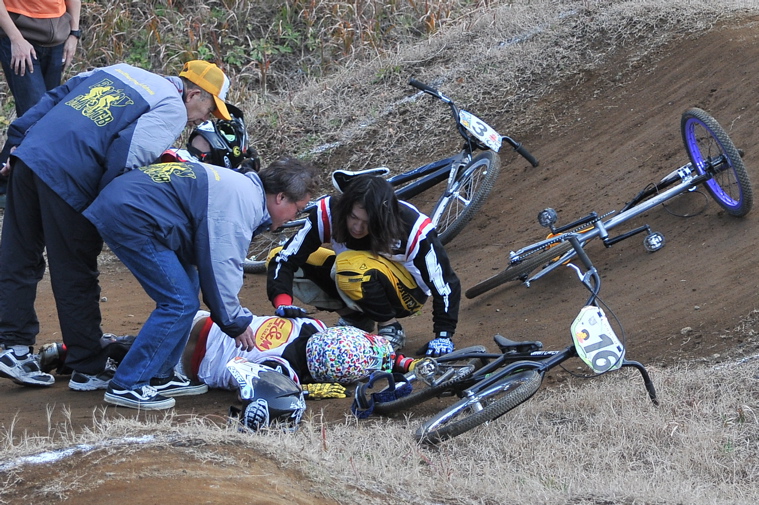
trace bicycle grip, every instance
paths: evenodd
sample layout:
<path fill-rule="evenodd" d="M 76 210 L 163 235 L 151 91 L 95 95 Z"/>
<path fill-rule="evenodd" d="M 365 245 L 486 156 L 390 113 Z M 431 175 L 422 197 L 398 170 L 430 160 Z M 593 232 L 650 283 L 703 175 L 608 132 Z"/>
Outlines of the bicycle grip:
<path fill-rule="evenodd" d="M 408 82 L 411 86 L 415 87 L 420 90 L 429 93 L 433 95 L 437 95 L 439 94 L 438 90 L 427 85 L 411 77 Z"/>
<path fill-rule="evenodd" d="M 517 153 L 518 153 L 530 163 L 533 167 L 537 167 L 539 165 L 539 161 L 525 148 L 520 143 L 515 149 Z"/>

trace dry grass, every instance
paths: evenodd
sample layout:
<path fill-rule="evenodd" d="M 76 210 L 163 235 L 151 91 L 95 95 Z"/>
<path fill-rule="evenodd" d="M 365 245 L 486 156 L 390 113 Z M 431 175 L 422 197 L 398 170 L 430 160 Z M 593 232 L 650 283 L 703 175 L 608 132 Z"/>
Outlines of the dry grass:
<path fill-rule="evenodd" d="M 627 0 L 623 1 L 513 0 L 416 0 L 331 2 L 326 0 L 251 1 L 243 0 L 154 0 L 126 3 L 109 0 L 85 2 L 82 25 L 88 35 L 83 39 L 80 54 L 70 73 L 124 61 L 159 72 L 176 73 L 187 58 L 203 58 L 219 62 L 233 78 L 230 100 L 240 105 L 247 117 L 254 144 L 267 162 L 282 154 L 298 154 L 326 167 L 338 162 L 355 169 L 371 165 L 386 165 L 401 169 L 408 160 L 437 156 L 459 142 L 445 120 L 448 111 L 428 100 L 407 100 L 412 90 L 405 84 L 410 75 L 433 84 L 502 131 L 516 133 L 531 126 L 531 107 L 559 83 L 581 81 L 587 71 L 601 66 L 617 52 L 628 53 L 631 68 L 652 55 L 663 43 L 711 28 L 716 23 L 758 8 L 754 0 Z M 1 123 L 14 119 L 4 80 L 0 92 Z"/>
<path fill-rule="evenodd" d="M 236 457 L 245 458 L 245 448 L 260 452 L 280 462 L 283 467 L 296 469 L 342 503 L 385 503 L 402 492 L 410 502 L 473 504 L 753 504 L 759 500 L 759 488 L 754 484 L 759 475 L 759 421 L 757 417 L 757 361 L 746 361 L 721 367 L 687 366 L 652 370 L 662 403 L 657 408 L 647 400 L 637 375 L 620 372 L 598 379 L 541 391 L 532 400 L 502 418 L 433 449 L 416 445 L 410 435 L 419 423 L 419 419 L 357 421 L 348 417 L 343 423 L 323 424 L 317 414 L 306 421 L 295 435 L 270 432 L 254 436 L 237 433 L 211 419 L 160 417 L 150 422 L 123 420 L 93 423 L 93 428 L 77 435 L 54 427 L 49 437 L 4 437 L 5 480 L 18 471 L 17 458 L 60 446 L 79 450 L 134 451 L 146 446 L 191 446 L 199 458 L 217 458 L 226 453 L 224 464 L 234 465 Z M 216 445 L 236 447 L 235 451 L 211 451 Z M 66 495 L 66 490 L 56 488 L 55 493 Z"/>

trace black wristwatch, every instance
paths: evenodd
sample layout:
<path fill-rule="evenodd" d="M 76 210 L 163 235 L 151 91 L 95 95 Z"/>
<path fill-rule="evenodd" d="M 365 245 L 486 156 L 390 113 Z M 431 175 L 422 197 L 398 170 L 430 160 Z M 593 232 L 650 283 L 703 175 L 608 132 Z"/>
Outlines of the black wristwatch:
<path fill-rule="evenodd" d="M 81 30 L 71 30 L 69 35 L 72 36 L 73 36 L 78 39 L 81 39 L 82 33 L 81 35 Z"/>

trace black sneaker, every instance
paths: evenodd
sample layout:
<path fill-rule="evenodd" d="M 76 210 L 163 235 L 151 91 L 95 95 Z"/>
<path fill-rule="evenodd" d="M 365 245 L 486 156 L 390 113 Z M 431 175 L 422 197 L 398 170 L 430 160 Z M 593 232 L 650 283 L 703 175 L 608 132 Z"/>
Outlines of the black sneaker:
<path fill-rule="evenodd" d="M 151 386 L 143 386 L 134 390 L 126 390 L 116 389 L 109 385 L 104 397 L 105 402 L 124 407 L 145 410 L 161 410 L 170 408 L 175 406 L 175 400 L 161 395 Z"/>
<path fill-rule="evenodd" d="M 169 397 L 197 395 L 203 394 L 208 391 L 208 385 L 193 380 L 175 371 L 173 377 L 161 378 L 155 378 L 151 379 L 150 384 L 157 392 L 164 396 Z"/>
<path fill-rule="evenodd" d="M 42 372 L 36 356 L 31 351 L 20 356 L 16 355 L 12 349 L 4 350 L 0 347 L 0 377 L 8 378 L 21 385 L 34 386 L 52 386 L 55 382 L 55 378 L 50 374 Z"/>
<path fill-rule="evenodd" d="M 338 319 L 337 326 L 352 326 L 360 329 L 368 333 L 375 333 L 375 321 L 360 312 L 354 312 L 347 315 L 342 316 Z"/>

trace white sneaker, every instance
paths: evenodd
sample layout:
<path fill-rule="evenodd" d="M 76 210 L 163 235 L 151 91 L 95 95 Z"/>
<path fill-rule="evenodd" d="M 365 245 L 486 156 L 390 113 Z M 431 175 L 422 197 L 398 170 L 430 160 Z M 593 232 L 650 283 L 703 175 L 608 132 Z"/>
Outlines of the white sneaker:
<path fill-rule="evenodd" d="M 34 386 L 52 386 L 55 382 L 55 378 L 50 374 L 42 372 L 39 364 L 37 360 L 37 356 L 30 352 L 18 357 L 12 349 L 0 351 L 0 376 L 8 378 L 21 385 Z"/>
<path fill-rule="evenodd" d="M 108 358 L 105 366 L 105 370 L 97 374 L 88 374 L 81 372 L 73 371 L 69 383 L 69 388 L 76 391 L 85 391 L 106 390 L 111 380 L 115 374 L 117 366 L 115 362 L 110 358 Z"/>

